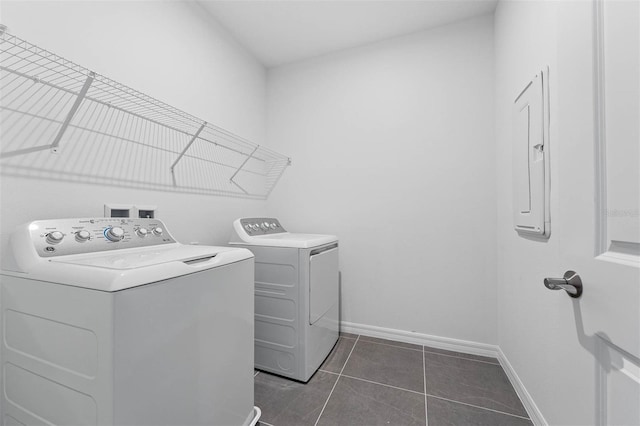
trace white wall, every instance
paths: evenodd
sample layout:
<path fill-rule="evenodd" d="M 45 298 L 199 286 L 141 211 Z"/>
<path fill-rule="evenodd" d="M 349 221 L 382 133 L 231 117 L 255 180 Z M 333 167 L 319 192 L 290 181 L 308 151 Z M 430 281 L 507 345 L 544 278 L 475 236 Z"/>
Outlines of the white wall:
<path fill-rule="evenodd" d="M 530 394 L 548 424 L 559 425 L 579 425 L 596 424 L 594 399 L 595 377 L 593 356 L 581 345 L 573 310 L 565 297 L 555 297 L 541 284 L 544 277 L 559 276 L 572 266 L 562 261 L 578 241 L 570 241 L 559 223 L 561 214 L 576 214 L 559 208 L 559 187 L 565 185 L 565 195 L 569 195 L 569 184 L 559 180 L 559 167 L 572 167 L 575 158 L 561 158 L 560 154 L 570 152 L 560 135 L 559 97 L 563 88 L 559 83 L 559 71 L 567 68 L 568 55 L 559 55 L 560 31 L 574 31 L 582 25 L 591 25 L 589 13 L 575 14 L 570 8 L 591 10 L 587 2 L 533 2 L 505 1 L 499 3 L 495 16 L 496 93 L 496 152 L 498 228 L 498 344 Z M 550 143 L 544 147 L 551 160 L 551 237 L 547 242 L 519 237 L 513 229 L 512 212 L 512 187 L 511 118 L 513 101 L 534 75 L 545 65 L 550 65 L 550 96 L 551 126 Z M 591 244 L 592 233 L 584 229 L 585 244 Z M 563 75 L 564 82 L 589 76 Z M 582 140 L 585 149 L 592 149 L 589 140 Z M 591 125 L 590 116 L 584 116 L 585 126 Z M 592 40 L 585 38 L 583 42 L 589 47 Z"/>
<path fill-rule="evenodd" d="M 159 2 L 131 1 L 114 3 L 110 1 L 88 2 L 69 1 L 39 2 L 3 1 L 0 21 L 9 27 L 11 33 L 104 75 L 141 91 L 258 143 L 264 143 L 265 125 L 266 72 L 263 66 L 241 48 L 220 26 L 194 5 L 186 2 Z M 265 202 L 229 198 L 168 193 L 75 183 L 23 179 L 3 176 L 1 184 L 1 248 L 6 249 L 7 235 L 16 225 L 31 220 L 47 218 L 102 216 L 104 203 L 158 205 L 159 214 L 179 241 L 186 242 L 198 241 L 207 244 L 222 244 L 228 241 L 232 220 L 240 216 L 263 215 Z"/>
<path fill-rule="evenodd" d="M 268 77 L 268 146 L 292 156 L 293 163 L 267 202 L 268 211 L 292 231 L 337 234 L 341 241 L 340 265 L 342 273 L 342 321 L 486 343 L 496 343 L 495 230 L 495 158 L 493 132 L 493 21 L 491 15 L 270 70 Z"/>
<path fill-rule="evenodd" d="M 553 305 L 545 301 L 539 276 L 548 276 L 551 272 L 560 270 L 556 265 L 559 252 L 557 230 L 553 226 L 557 217 L 557 192 L 554 187 L 551 193 L 552 237 L 546 242 L 535 241 L 519 237 L 513 229 L 512 208 L 512 181 L 511 118 L 513 101 L 528 82 L 544 65 L 549 65 L 551 70 L 552 129 L 551 142 L 551 183 L 556 183 L 557 159 L 553 156 L 556 130 L 554 103 L 556 60 L 556 6 L 551 2 L 500 2 L 495 14 L 496 102 L 496 148 L 498 237 L 498 317 L 499 345 L 548 421 L 557 418 L 551 412 L 557 404 L 547 400 L 546 394 L 559 395 L 557 388 L 563 385 L 555 378 L 546 376 L 550 366 L 550 357 L 555 356 L 554 343 L 547 339 L 551 328 L 559 326 L 545 319 L 553 315 Z M 571 424 L 570 420 L 556 424 Z"/>

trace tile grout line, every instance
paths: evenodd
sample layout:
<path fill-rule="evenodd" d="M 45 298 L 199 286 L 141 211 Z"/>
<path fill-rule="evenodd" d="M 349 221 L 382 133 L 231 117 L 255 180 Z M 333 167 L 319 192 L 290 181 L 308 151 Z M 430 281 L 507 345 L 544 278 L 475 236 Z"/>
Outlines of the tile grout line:
<path fill-rule="evenodd" d="M 336 375 L 340 376 L 340 373 L 333 372 L 326 370 L 322 369 L 318 369 L 318 371 L 323 372 L 329 374 Z"/>
<path fill-rule="evenodd" d="M 425 347 L 423 346 L 422 356 L 423 378 L 424 391 L 425 413 L 425 425 L 428 426 L 428 410 L 427 403 L 426 382 L 426 373 L 425 352 Z"/>
<path fill-rule="evenodd" d="M 433 354 L 446 356 L 465 360 L 478 362 L 496 365 L 500 365 L 497 358 L 495 362 L 476 359 L 462 356 L 447 354 L 439 352 L 433 352 L 426 349 L 427 348 L 432 348 L 429 346 L 422 346 L 422 349 L 417 349 L 404 346 L 396 345 L 389 343 L 385 343 L 363 339 L 362 342 L 375 344 L 393 347 L 410 350 L 416 351 L 427 352 Z M 437 347 L 432 349 L 438 349 Z M 473 353 L 468 355 L 474 355 Z M 482 356 L 481 354 L 476 356 Z"/>
<path fill-rule="evenodd" d="M 465 405 L 484 410 L 491 411 L 497 413 L 506 415 L 531 421 L 530 417 L 526 417 L 515 414 L 509 413 L 502 411 L 493 409 L 472 404 L 446 398 L 430 394 L 426 394 L 425 396 L 431 397 L 459 404 Z"/>
<path fill-rule="evenodd" d="M 360 335 L 356 335 L 355 337 L 346 336 L 341 334 L 339 334 L 339 338 L 340 337 L 353 340 L 357 340 L 359 336 Z"/>
<path fill-rule="evenodd" d="M 438 352 L 433 352 L 425 349 L 423 352 L 427 352 L 431 354 L 440 355 L 454 358 L 466 360 L 471 361 L 500 366 L 499 361 L 494 362 L 486 361 L 470 358 L 455 355 L 451 355 Z"/>
<path fill-rule="evenodd" d="M 358 335 L 350 352 L 336 380 L 323 406 L 319 415 L 314 424 L 314 426 L 317 426 L 318 423 L 332 395 L 332 394 L 336 387 L 344 369 L 350 357 L 353 352 L 360 337 L 360 335 Z"/>
<path fill-rule="evenodd" d="M 423 393 L 416 391 L 408 389 L 397 387 L 395 386 L 369 380 L 348 375 L 342 373 L 341 377 L 349 378 L 352 379 L 369 383 L 378 385 L 395 389 L 408 392 L 414 393 L 419 395 L 423 395 Z"/>
<path fill-rule="evenodd" d="M 398 348 L 415 351 L 419 351 L 421 352 L 424 350 L 422 349 L 417 349 L 404 346 L 390 344 L 372 341 L 366 340 L 362 340 L 363 343 L 368 343 L 380 345 L 393 347 Z"/>

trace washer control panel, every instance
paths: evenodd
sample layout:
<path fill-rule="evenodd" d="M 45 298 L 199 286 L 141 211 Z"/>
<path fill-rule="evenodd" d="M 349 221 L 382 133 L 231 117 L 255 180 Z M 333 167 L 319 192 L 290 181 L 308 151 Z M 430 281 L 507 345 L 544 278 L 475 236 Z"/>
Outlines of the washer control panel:
<path fill-rule="evenodd" d="M 252 236 L 283 233 L 287 231 L 282 227 L 277 219 L 273 218 L 245 218 L 240 220 L 243 229 L 248 235 Z"/>
<path fill-rule="evenodd" d="M 163 223 L 159 219 L 127 218 L 90 218 L 88 219 L 65 219 L 36 221 L 29 224 L 29 231 L 32 242 L 39 256 L 48 257 L 105 251 L 124 248 L 143 247 L 167 244 L 176 242 L 166 229 Z"/>

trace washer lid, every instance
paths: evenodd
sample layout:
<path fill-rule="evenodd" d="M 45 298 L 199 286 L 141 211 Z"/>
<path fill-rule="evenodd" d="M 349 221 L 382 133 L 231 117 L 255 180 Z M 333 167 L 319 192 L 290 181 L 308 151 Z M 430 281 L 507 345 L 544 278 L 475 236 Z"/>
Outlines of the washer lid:
<path fill-rule="evenodd" d="M 239 244 L 259 246 L 284 247 L 295 248 L 309 248 L 337 242 L 338 238 L 332 235 L 293 233 L 286 232 L 282 233 L 253 236 L 244 235 L 240 234 L 242 242 L 235 241 L 230 244 Z"/>
<path fill-rule="evenodd" d="M 218 254 L 222 248 L 218 247 L 190 245 L 173 244 L 169 246 L 159 246 L 142 249 L 117 250 L 113 252 L 64 256 L 50 259 L 50 263 L 62 263 L 87 266 L 97 268 L 102 268 L 120 270 L 126 270 L 147 267 L 175 261 L 187 262 L 196 260 L 206 260 Z"/>
<path fill-rule="evenodd" d="M 105 253 L 80 254 L 56 257 L 38 262 L 25 272 L 27 278 L 109 292 L 113 292 L 207 270 L 252 258 L 251 252 L 245 249 L 225 247 L 186 245 L 176 243 L 163 246 L 123 249 Z"/>

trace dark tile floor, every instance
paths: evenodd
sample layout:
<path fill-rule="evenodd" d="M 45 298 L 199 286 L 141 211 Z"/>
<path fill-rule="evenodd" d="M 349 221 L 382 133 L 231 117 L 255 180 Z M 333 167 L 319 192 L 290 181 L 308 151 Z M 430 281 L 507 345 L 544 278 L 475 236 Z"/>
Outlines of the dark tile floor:
<path fill-rule="evenodd" d="M 263 426 L 372 425 L 485 425 L 532 426 L 527 414 L 496 358 L 472 355 L 382 339 L 343 333 L 332 352 L 308 383 L 304 384 L 260 371 L 255 375 L 255 404 L 263 410 L 260 422 Z"/>

